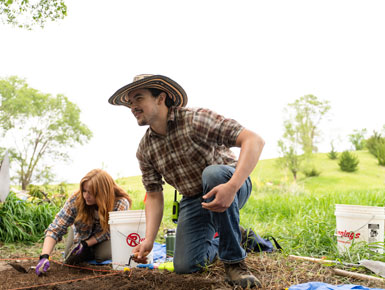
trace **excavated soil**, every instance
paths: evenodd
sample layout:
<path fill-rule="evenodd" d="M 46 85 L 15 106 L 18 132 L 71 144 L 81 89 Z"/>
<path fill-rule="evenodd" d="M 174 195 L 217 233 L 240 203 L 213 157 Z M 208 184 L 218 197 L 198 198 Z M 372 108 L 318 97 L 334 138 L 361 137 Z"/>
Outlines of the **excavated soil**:
<path fill-rule="evenodd" d="M 165 271 L 134 268 L 127 272 L 115 271 L 108 266 L 99 266 L 83 265 L 83 268 L 69 267 L 53 260 L 49 272 L 38 278 L 31 267 L 36 266 L 37 260 L 29 260 L 1 259 L 0 264 L 0 289 L 116 289 L 165 289 L 169 290 L 180 289 L 188 290 L 193 289 L 241 289 L 238 287 L 234 287 L 225 282 L 223 266 L 218 262 L 199 273 L 180 275 Z M 323 282 L 333 284 L 355 284 L 375 288 L 384 288 L 385 284 L 381 282 L 362 281 L 335 275 L 331 267 L 326 267 L 319 264 L 305 261 L 292 260 L 281 254 L 250 254 L 246 262 L 253 274 L 260 279 L 264 289 L 284 289 L 294 285 L 314 281 Z M 14 263 L 26 269 L 28 273 L 20 273 L 7 263 Z"/>

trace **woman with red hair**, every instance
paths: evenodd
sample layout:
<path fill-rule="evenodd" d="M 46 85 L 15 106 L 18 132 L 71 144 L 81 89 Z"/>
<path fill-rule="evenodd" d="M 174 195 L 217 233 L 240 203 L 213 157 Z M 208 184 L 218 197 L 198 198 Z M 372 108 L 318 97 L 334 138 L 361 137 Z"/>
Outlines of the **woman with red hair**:
<path fill-rule="evenodd" d="M 65 256 L 66 258 L 65 263 L 72 264 L 76 264 L 83 261 L 94 259 L 98 262 L 111 259 L 111 246 L 108 219 L 108 215 L 110 211 L 118 211 L 130 209 L 132 201 L 127 193 L 119 186 L 115 182 L 111 176 L 103 170 L 99 169 L 94 169 L 82 178 L 79 188 L 66 202 L 46 231 L 42 252 L 36 270 L 36 274 L 39 275 L 47 271 L 49 267 L 49 256 L 52 252 L 54 247 L 62 238 L 67 232 L 67 228 L 70 227 L 66 245 Z"/>

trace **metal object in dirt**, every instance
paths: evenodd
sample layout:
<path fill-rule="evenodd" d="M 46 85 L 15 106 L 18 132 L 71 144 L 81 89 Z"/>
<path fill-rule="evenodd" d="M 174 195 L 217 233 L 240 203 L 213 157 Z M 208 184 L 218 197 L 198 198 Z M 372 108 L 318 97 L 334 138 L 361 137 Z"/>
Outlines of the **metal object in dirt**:
<path fill-rule="evenodd" d="M 130 255 L 128 262 L 125 266 L 128 266 L 129 267 L 131 263 L 131 261 L 134 256 L 134 254 Z"/>
<path fill-rule="evenodd" d="M 79 246 L 78 245 L 77 243 L 74 243 L 68 251 L 68 252 L 64 260 L 64 263 L 67 264 L 67 261 L 72 257 L 70 256 L 74 256 L 73 253 L 75 248 Z"/>
<path fill-rule="evenodd" d="M 376 274 L 382 277 L 385 277 L 385 263 L 380 261 L 368 260 L 362 260 L 358 263 L 360 263 L 360 266 L 364 266 L 366 268 L 370 270 Z"/>
<path fill-rule="evenodd" d="M 28 271 L 22 266 L 15 263 L 9 263 L 10 267 L 11 266 L 16 270 L 21 273 L 28 273 Z"/>
<path fill-rule="evenodd" d="M 126 263 L 125 266 L 129 267 L 131 263 L 131 261 L 132 259 L 137 257 L 138 255 L 138 253 L 135 253 L 130 255 L 127 265 Z M 144 258 L 141 259 L 147 260 L 146 256 L 150 253 L 147 251 L 145 251 L 144 254 Z"/>
<path fill-rule="evenodd" d="M 82 245 L 81 243 L 76 243 L 72 245 L 67 254 L 64 261 L 65 264 L 74 265 L 78 264 L 87 259 L 90 251 L 89 247 L 83 246 Z M 80 246 L 83 247 L 82 249 L 79 253 L 79 248 Z"/>
<path fill-rule="evenodd" d="M 0 202 L 4 202 L 7 197 L 9 193 L 10 187 L 10 180 L 9 165 L 9 161 L 8 152 L 6 151 L 2 162 L 0 165 Z"/>

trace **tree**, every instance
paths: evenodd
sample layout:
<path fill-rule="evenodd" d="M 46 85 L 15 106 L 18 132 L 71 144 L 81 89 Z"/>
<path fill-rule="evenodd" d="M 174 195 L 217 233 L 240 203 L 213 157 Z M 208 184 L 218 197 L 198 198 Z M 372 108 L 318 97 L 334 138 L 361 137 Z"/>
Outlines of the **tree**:
<path fill-rule="evenodd" d="M 333 160 L 337 159 L 338 155 L 338 154 L 335 150 L 334 146 L 334 142 L 332 140 L 331 142 L 331 151 L 326 155 L 332 160 Z"/>
<path fill-rule="evenodd" d="M 278 146 L 280 150 L 280 155 L 283 155 L 278 160 L 278 164 L 283 167 L 288 169 L 293 175 L 295 181 L 297 177 L 297 174 L 300 170 L 301 163 L 302 161 L 302 157 L 298 155 L 297 151 L 298 143 L 298 139 L 299 135 L 297 131 L 295 130 L 290 122 L 284 122 L 285 131 L 282 139 L 278 140 Z"/>
<path fill-rule="evenodd" d="M 356 151 L 358 150 L 362 150 L 364 148 L 365 144 L 365 136 L 368 130 L 364 129 L 359 130 L 355 129 L 352 134 L 349 135 L 349 140 L 353 145 Z"/>
<path fill-rule="evenodd" d="M 359 161 L 357 156 L 353 154 L 348 151 L 343 151 L 340 157 L 338 165 L 339 165 L 341 170 L 344 171 L 349 172 L 353 172 L 357 170 L 358 168 Z"/>
<path fill-rule="evenodd" d="M 372 136 L 366 140 L 365 139 L 365 144 L 371 154 L 375 156 L 377 159 L 378 155 L 378 152 L 380 147 L 385 147 L 385 137 L 384 137 L 379 133 L 375 131 L 374 131 Z"/>
<path fill-rule="evenodd" d="M 49 181 L 52 179 L 51 168 L 52 161 L 57 160 L 64 160 L 68 159 L 67 148 L 72 147 L 77 144 L 84 144 L 92 137 L 92 133 L 87 126 L 80 121 L 80 109 L 66 97 L 60 94 L 53 98 L 50 94 L 42 93 L 35 89 L 29 87 L 26 81 L 15 76 L 7 78 L 0 79 L 0 134 L 4 139 L 10 153 L 11 158 L 17 165 L 17 176 L 23 190 L 33 181 Z M 5 149 L 0 147 L 0 152 Z"/>
<path fill-rule="evenodd" d="M 0 17 L 3 23 L 7 23 L 21 28 L 30 29 L 35 25 L 43 27 L 47 21 L 55 21 L 59 19 L 63 19 L 67 14 L 67 7 L 64 2 L 64 0 L 37 0 L 33 1 L 27 0 L 0 0 Z"/>
<path fill-rule="evenodd" d="M 303 152 L 306 156 L 311 154 L 317 151 L 317 147 L 315 145 L 317 142 L 316 137 L 320 136 L 319 124 L 330 109 L 329 101 L 322 101 L 318 100 L 316 96 L 312 95 L 305 95 L 287 106 L 286 111 L 289 115 L 289 119 L 286 121 L 291 123 L 294 130 L 298 132 L 299 136 L 299 143 L 302 147 Z"/>
<path fill-rule="evenodd" d="M 368 149 L 370 153 L 374 155 L 378 160 L 379 165 L 385 166 L 385 137 L 382 136 L 381 133 L 374 131 L 372 136 L 366 140 L 365 141 L 365 145 Z M 385 126 L 384 124 L 383 131 L 385 131 Z"/>

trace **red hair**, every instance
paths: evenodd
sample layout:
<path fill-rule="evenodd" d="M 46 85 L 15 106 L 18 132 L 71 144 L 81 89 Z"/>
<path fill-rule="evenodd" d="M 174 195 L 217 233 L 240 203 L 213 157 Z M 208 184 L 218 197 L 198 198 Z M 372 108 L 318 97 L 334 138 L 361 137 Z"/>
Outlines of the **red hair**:
<path fill-rule="evenodd" d="M 88 192 L 95 197 L 100 223 L 104 232 L 108 231 L 108 215 L 110 211 L 113 211 L 115 200 L 124 198 L 128 200 L 131 208 L 132 201 L 126 191 L 116 184 L 112 177 L 105 171 L 101 169 L 95 169 L 90 171 L 87 175 L 82 178 L 79 189 L 76 193 L 77 194 L 76 205 L 78 212 L 76 219 L 76 221 L 81 221 L 87 224 L 92 224 L 94 221 L 94 212 L 96 208 L 95 205 L 90 206 L 86 204 L 82 193 L 84 184 L 87 182 L 88 188 Z"/>

